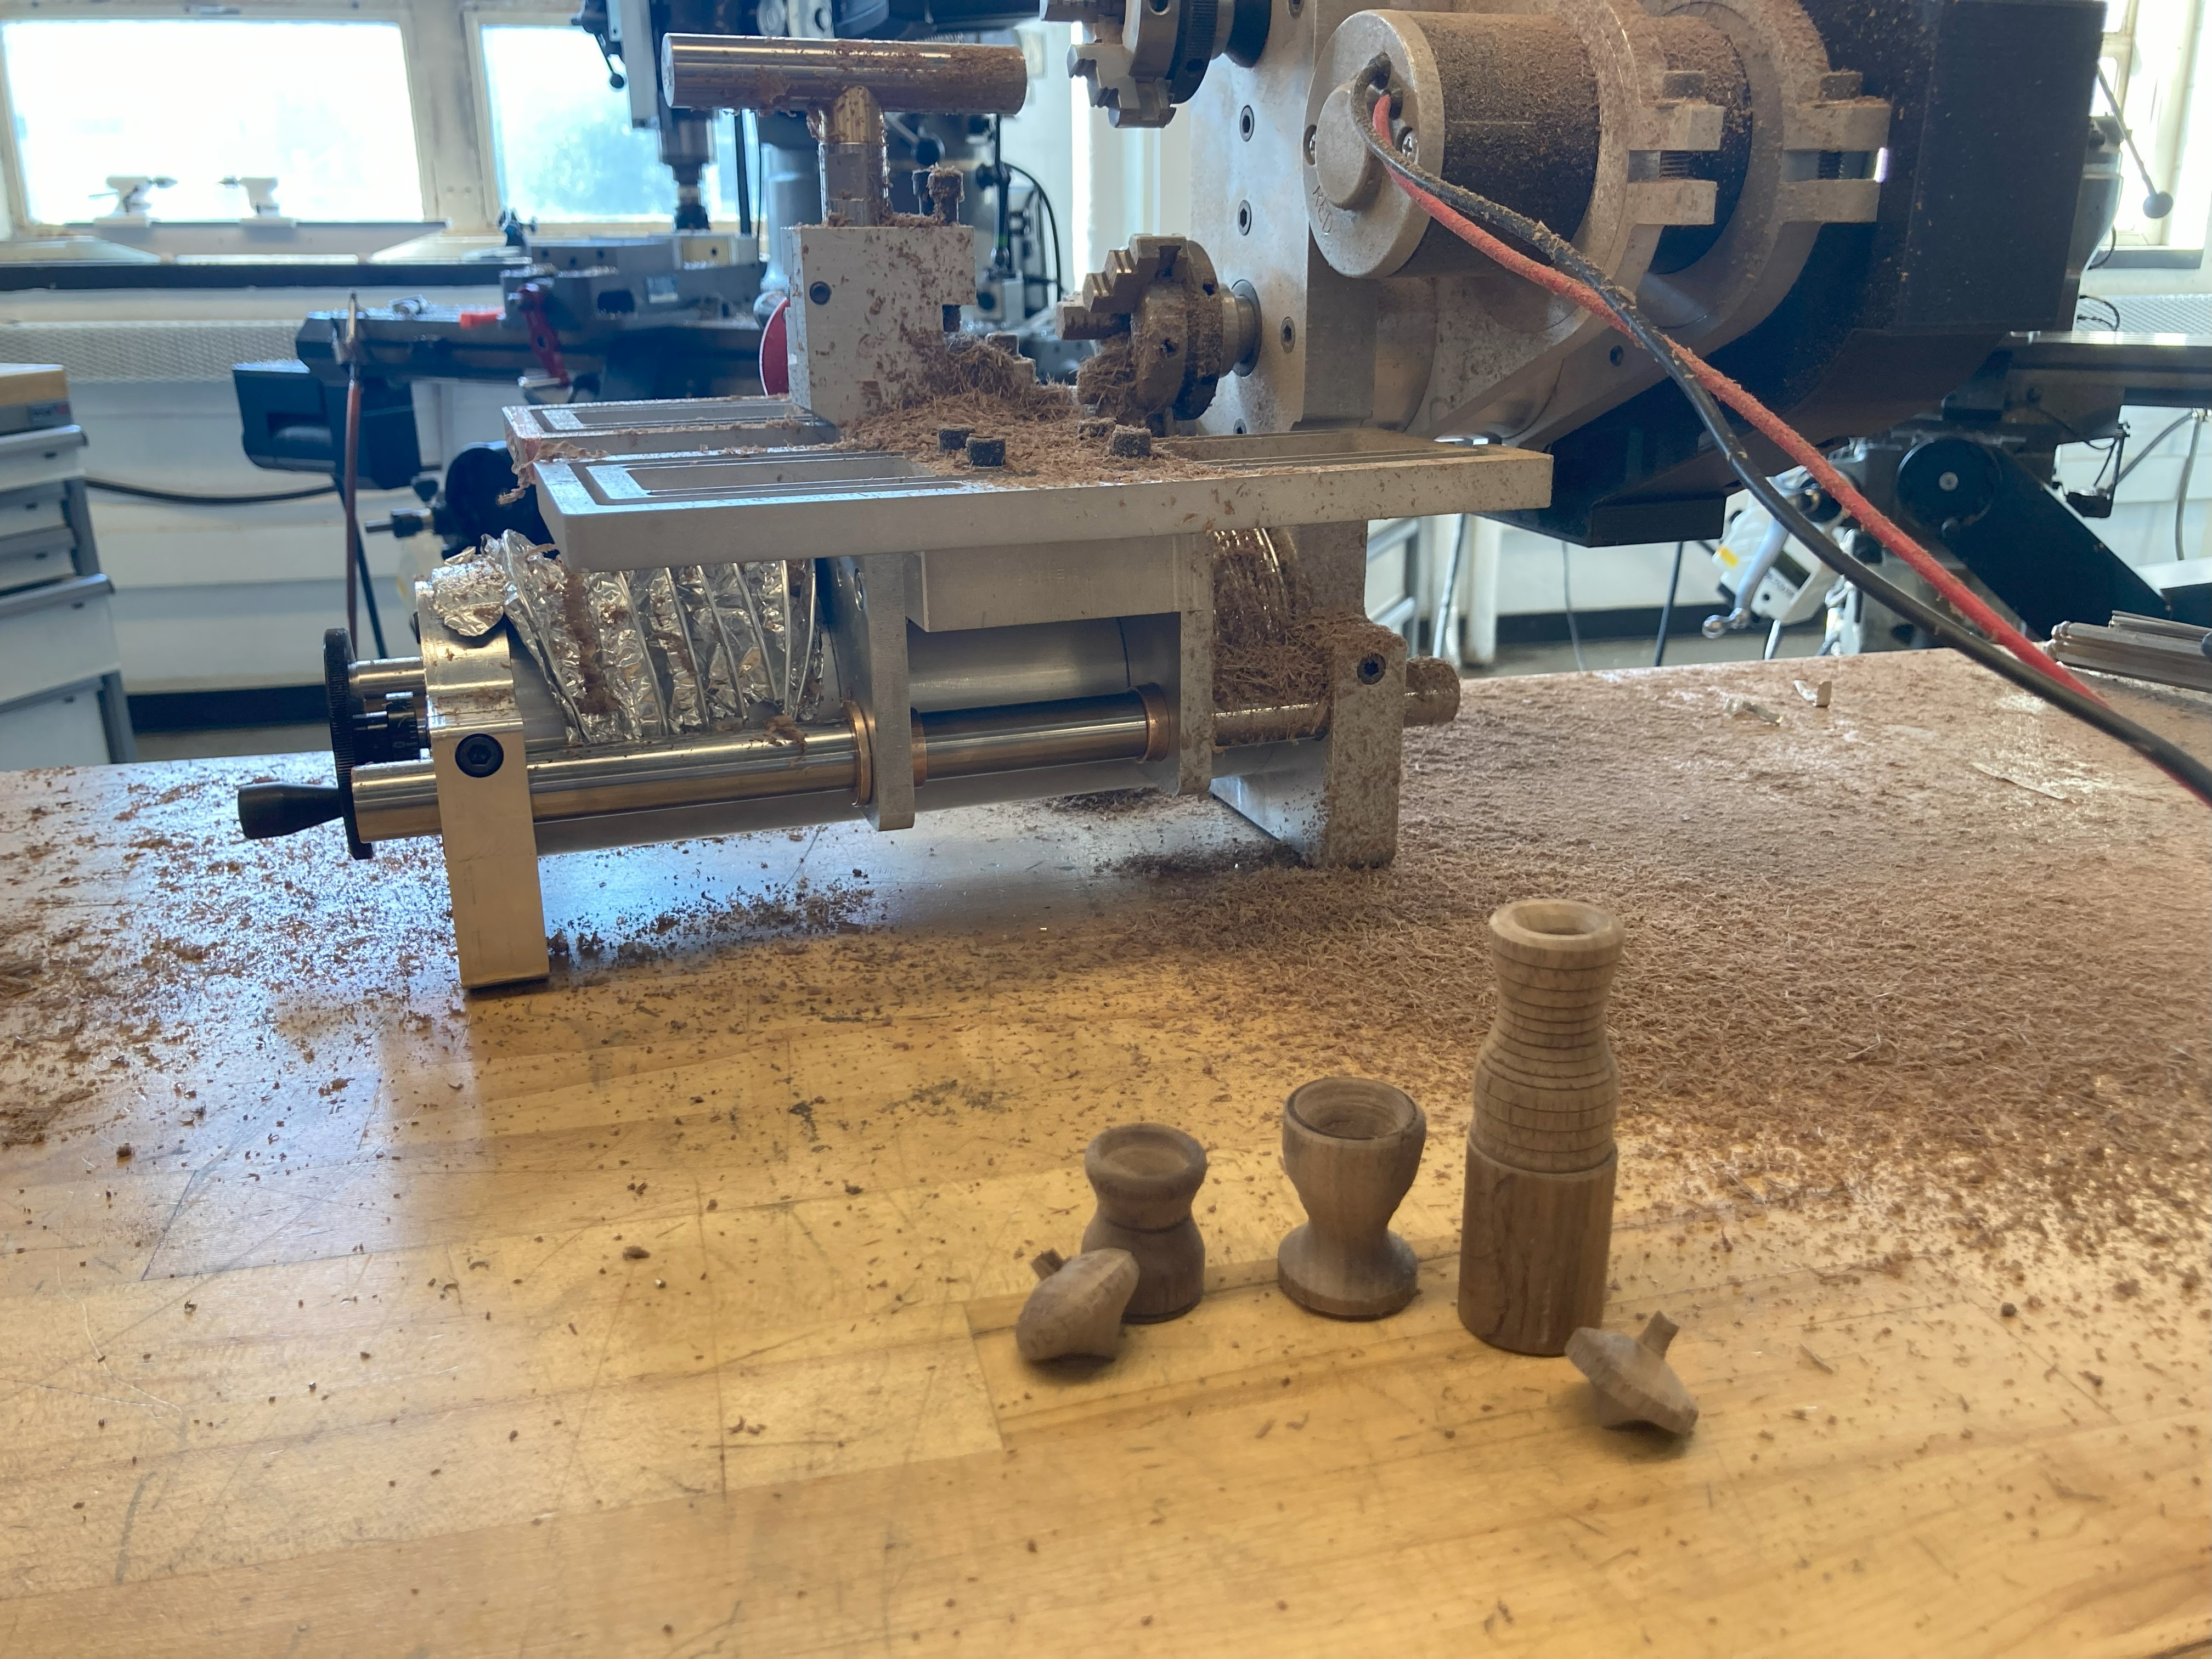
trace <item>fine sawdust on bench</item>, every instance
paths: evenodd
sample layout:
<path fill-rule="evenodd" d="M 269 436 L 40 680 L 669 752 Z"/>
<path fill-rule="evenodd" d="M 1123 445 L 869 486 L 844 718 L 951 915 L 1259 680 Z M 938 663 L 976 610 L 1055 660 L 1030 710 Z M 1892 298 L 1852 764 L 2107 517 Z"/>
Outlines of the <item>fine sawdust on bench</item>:
<path fill-rule="evenodd" d="M 1276 1002 L 1266 1029 L 1289 1029 L 1317 1069 L 1344 1067 L 1400 1082 L 1445 1121 L 1464 1121 L 1473 1060 L 1494 1006 L 1484 921 L 1498 904 L 1539 893 L 1577 896 L 1613 910 L 1629 941 L 1610 1012 L 1623 1081 L 1622 1130 L 1639 1160 L 1667 1164 L 1684 1200 L 1843 1194 L 1942 1217 L 1980 1243 L 2024 1231 L 2089 1247 L 2120 1230 L 2155 1239 L 2195 1230 L 2207 1180 L 2212 947 L 2201 921 L 2212 904 L 2203 809 L 2139 763 L 2040 706 L 2000 712 L 2001 744 L 1943 731 L 1942 696 L 1988 702 L 1992 684 L 1947 653 L 1927 653 L 1872 675 L 1840 662 L 1833 709 L 1798 703 L 1785 665 L 1640 675 L 1558 676 L 1474 686 L 1455 726 L 1410 732 L 1398 863 L 1373 873 L 1267 868 L 1222 877 L 1201 858 L 1158 905 L 1123 922 L 1111 952 L 1168 964 L 1188 995 L 1218 1008 Z M 1747 691 L 1784 712 L 1780 731 L 1728 716 L 1727 696 Z M 2064 801 L 2014 787 L 2024 777 L 2055 787 Z"/>
<path fill-rule="evenodd" d="M 896 899 L 793 901 L 773 915 L 641 915 L 514 1006 L 518 1037 L 545 999 L 629 994 L 785 1011 L 927 1008 L 933 1020 L 1060 1029 L 1077 1005 L 1087 1021 L 1139 1023 L 1253 1093 L 1338 1070 L 1406 1086 L 1431 1114 L 1432 1159 L 1466 1127 L 1472 1063 L 1494 1006 L 1483 922 L 1498 903 L 1540 894 L 1580 897 L 1616 911 L 1628 938 L 1611 1012 L 1622 1079 L 1623 1179 L 1660 1205 L 1833 1204 L 1856 1221 L 2020 1257 L 2048 1248 L 2123 1254 L 2148 1273 L 2193 1258 L 2203 1229 L 2212 1062 L 2212 872 L 2203 809 L 2139 761 L 1948 653 L 1835 662 L 1832 708 L 1800 703 L 1785 663 L 1473 683 L 1456 724 L 1408 733 L 1400 859 L 1389 870 L 1347 872 L 1286 867 L 1270 844 L 1206 798 L 1113 805 L 1094 837 L 1051 806 L 1005 808 L 1040 845 L 1142 847 L 1097 874 L 1096 915 L 1054 913 L 1049 932 L 854 927 Z M 358 866 L 327 836 L 242 848 L 224 824 L 236 769 L 199 775 L 173 806 L 106 774 L 30 775 L 3 815 L 18 923 L 6 946 L 4 1081 L 68 1134 L 152 1091 L 209 1074 L 223 1047 L 277 1016 L 324 1048 L 383 1043 L 394 1022 L 459 1017 L 435 844 L 392 847 Z M 1185 1078 L 1146 1081 L 1141 1115 L 1174 1116 Z M 1730 717 L 1732 696 L 1780 710 L 1779 727 Z M 477 1042 L 507 1028 L 501 1001 L 475 1002 Z M 2203 708 L 2153 714 L 2206 737 Z M 783 937 L 734 945 L 759 921 Z"/>

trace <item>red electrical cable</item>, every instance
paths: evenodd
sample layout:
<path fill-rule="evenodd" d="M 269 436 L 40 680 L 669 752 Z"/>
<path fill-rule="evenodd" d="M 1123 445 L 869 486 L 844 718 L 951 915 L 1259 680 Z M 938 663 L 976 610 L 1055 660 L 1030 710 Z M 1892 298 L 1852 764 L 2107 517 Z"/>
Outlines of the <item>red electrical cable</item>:
<path fill-rule="evenodd" d="M 1900 557 L 1962 615 L 2028 665 L 2087 696 L 2097 696 L 2039 647 L 2006 622 L 1878 509 L 1809 442 L 1740 385 L 1678 342 L 1675 348 L 1697 379 L 1721 402 L 1734 410 L 1802 468 L 1887 550 Z M 1504 267 L 1577 305 L 1624 334 L 1630 332 L 1594 288 L 1516 251 L 1413 182 L 1393 172 L 1392 181 L 1437 222 Z M 1374 131 L 1386 145 L 1390 143 L 1389 100 L 1380 100 L 1375 107 Z"/>

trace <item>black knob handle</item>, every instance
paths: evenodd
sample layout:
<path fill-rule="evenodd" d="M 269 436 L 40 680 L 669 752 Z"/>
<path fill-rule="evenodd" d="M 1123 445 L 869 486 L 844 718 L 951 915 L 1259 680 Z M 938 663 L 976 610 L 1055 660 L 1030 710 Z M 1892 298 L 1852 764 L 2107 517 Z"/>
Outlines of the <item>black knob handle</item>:
<path fill-rule="evenodd" d="M 257 840 L 283 837 L 342 817 L 344 808 L 343 792 L 336 787 L 257 782 L 242 787 L 238 793 L 239 817 L 245 838 Z"/>

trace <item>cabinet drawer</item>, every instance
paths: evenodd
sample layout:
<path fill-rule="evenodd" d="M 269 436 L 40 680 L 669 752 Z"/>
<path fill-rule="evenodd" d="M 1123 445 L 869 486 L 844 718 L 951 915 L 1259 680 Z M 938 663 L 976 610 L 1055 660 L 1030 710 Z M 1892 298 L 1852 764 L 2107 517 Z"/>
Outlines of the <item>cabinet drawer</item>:
<path fill-rule="evenodd" d="M 40 698 L 0 709 L 0 770 L 37 767 L 101 765 L 110 759 L 97 682 L 71 687 Z"/>
<path fill-rule="evenodd" d="M 0 597 L 0 703 L 6 703 L 118 672 L 119 665 L 110 610 L 112 585 L 106 575 L 96 574 Z"/>
<path fill-rule="evenodd" d="M 76 477 L 82 471 L 82 453 L 86 441 L 82 427 L 71 426 L 32 430 L 0 436 L 0 490 L 11 490 Z"/>
<path fill-rule="evenodd" d="M 0 594 L 8 594 L 24 588 L 52 582 L 76 574 L 74 532 L 65 525 L 56 529 L 0 540 Z"/>

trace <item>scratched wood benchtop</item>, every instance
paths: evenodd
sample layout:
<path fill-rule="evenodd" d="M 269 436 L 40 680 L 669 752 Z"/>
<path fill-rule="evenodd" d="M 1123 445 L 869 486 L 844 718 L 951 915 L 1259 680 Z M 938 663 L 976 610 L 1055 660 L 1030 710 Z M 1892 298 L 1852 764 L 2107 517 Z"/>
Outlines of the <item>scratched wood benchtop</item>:
<path fill-rule="evenodd" d="M 2211 1308 L 2200 1276 L 2115 1295 L 2109 1257 L 2048 1252 L 2026 1292 L 1970 1251 L 1874 1261 L 1820 1207 L 1700 1200 L 1627 1144 L 1608 1322 L 1627 1329 L 1662 1305 L 1683 1326 L 1672 1356 L 1705 1414 L 1685 1444 L 1595 1429 L 1571 1367 L 1486 1350 L 1452 1316 L 1464 1100 L 1431 1088 L 1428 1158 L 1399 1221 L 1425 1262 L 1415 1303 L 1372 1325 L 1307 1316 L 1273 1288 L 1273 1245 L 1298 1217 L 1275 1144 L 1281 1096 L 1334 1050 L 1252 975 L 1193 1000 L 1198 940 L 1166 939 L 1136 969 L 1083 941 L 1164 902 L 1160 856 L 1206 854 L 1168 885 L 1229 900 L 1266 847 L 1222 809 L 1085 812 L 1031 806 L 949 814 L 891 838 L 851 828 L 547 860 L 548 914 L 570 951 L 544 988 L 466 998 L 454 988 L 434 848 L 392 848 L 357 866 L 325 836 L 246 848 L 228 815 L 238 781 L 316 772 L 297 757 L 0 775 L 0 1108 L 46 1133 L 0 1151 L 0 1655 L 1477 1654 L 2172 1655 L 2212 1640 L 2205 1426 Z M 1089 1209 L 1079 1151 L 1101 1127 L 1164 1116 L 1206 1142 L 1210 1295 L 1188 1318 L 1128 1332 L 1121 1359 L 1039 1371 L 1016 1358 L 1011 1330 L 1036 1249 L 1071 1249 Z M 2009 718 L 2002 688 L 1948 659 L 1839 663 L 1837 707 L 1910 680 L 1926 726 L 1968 745 Z M 1626 697 L 1792 696 L 1781 665 L 1595 678 Z M 2103 750 L 2073 775 L 2111 782 L 2116 860 L 2161 783 Z M 2058 823 L 2069 792 L 1996 763 L 1958 784 Z M 1659 841 L 1669 879 L 1729 882 L 1728 860 Z M 1421 749 L 1408 792 L 1495 791 Z M 1470 683 L 1464 722 L 1528 696 L 1528 682 Z M 1869 721 L 1851 750 L 1869 764 L 1924 740 Z M 1448 934 L 1385 928 L 1367 943 L 1381 966 Z M 1656 739 L 1624 718 L 1577 740 L 1641 753 Z M 1686 768 L 1682 814 L 1741 776 Z M 1909 927 L 1870 890 L 1850 925 Z"/>

